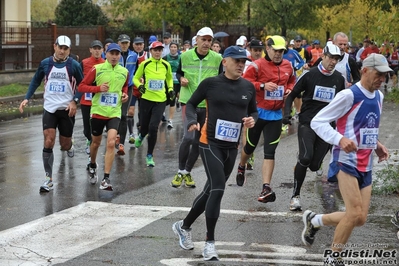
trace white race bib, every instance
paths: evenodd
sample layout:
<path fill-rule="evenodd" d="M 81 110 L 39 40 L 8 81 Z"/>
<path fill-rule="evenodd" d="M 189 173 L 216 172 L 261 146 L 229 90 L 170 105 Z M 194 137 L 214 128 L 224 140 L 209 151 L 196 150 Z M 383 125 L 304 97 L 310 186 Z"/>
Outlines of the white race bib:
<path fill-rule="evenodd" d="M 164 80 L 149 80 L 149 89 L 152 90 L 162 90 L 164 87 Z"/>
<path fill-rule="evenodd" d="M 315 88 L 313 98 L 313 100 L 315 100 L 323 102 L 331 102 L 335 95 L 335 89 L 333 88 L 320 86 L 316 85 Z"/>
<path fill-rule="evenodd" d="M 92 93 L 85 93 L 85 100 L 90 101 L 92 100 Z"/>
<path fill-rule="evenodd" d="M 379 129 L 377 128 L 361 128 L 359 132 L 360 132 L 360 139 L 359 148 L 362 149 L 375 149 L 377 148 L 378 136 Z"/>
<path fill-rule="evenodd" d="M 241 123 L 232 122 L 224 120 L 218 119 L 216 125 L 215 134 L 215 138 L 221 140 L 231 142 L 238 142 L 241 130 Z"/>
<path fill-rule="evenodd" d="M 284 92 L 284 86 L 278 86 L 277 90 L 271 92 L 266 90 L 265 91 L 264 99 L 269 100 L 283 100 Z"/>
<path fill-rule="evenodd" d="M 66 89 L 66 85 L 65 82 L 59 81 L 51 81 L 49 85 L 49 92 L 54 93 L 65 93 Z"/>
<path fill-rule="evenodd" d="M 118 94 L 116 93 L 102 93 L 101 96 L 100 100 L 100 104 L 104 106 L 110 106 L 115 107 L 117 106 Z"/>

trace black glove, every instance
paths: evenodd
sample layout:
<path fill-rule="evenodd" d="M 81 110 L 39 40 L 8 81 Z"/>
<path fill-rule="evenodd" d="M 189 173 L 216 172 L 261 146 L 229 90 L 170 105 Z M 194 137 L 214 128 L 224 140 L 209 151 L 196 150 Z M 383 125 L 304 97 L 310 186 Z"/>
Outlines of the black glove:
<path fill-rule="evenodd" d="M 289 116 L 284 116 L 283 120 L 282 118 L 282 123 L 285 125 L 290 124 L 288 125 L 292 125 L 291 118 L 293 117 Z"/>
<path fill-rule="evenodd" d="M 170 92 L 169 90 L 169 97 L 171 101 L 173 101 L 175 97 L 175 93 L 172 89 Z"/>
<path fill-rule="evenodd" d="M 145 86 L 144 85 L 140 85 L 138 88 L 139 92 L 142 94 L 144 94 L 146 90 Z"/>

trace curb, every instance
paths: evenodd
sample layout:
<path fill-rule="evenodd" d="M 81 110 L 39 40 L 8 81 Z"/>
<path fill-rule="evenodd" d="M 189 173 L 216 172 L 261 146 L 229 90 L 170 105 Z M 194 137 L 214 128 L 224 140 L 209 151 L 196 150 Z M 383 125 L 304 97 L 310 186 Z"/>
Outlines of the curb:
<path fill-rule="evenodd" d="M 5 97 L 0 97 L 0 103 L 10 102 L 17 101 L 21 101 L 25 99 L 25 93 L 24 95 L 20 95 Z M 33 99 L 42 99 L 43 97 L 43 92 L 37 92 L 30 98 Z"/>

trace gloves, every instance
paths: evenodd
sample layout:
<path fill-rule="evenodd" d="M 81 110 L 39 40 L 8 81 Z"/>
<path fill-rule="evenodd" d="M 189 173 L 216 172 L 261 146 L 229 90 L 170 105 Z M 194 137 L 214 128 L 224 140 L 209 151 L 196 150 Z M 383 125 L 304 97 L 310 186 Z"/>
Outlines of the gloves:
<path fill-rule="evenodd" d="M 175 93 L 172 89 L 170 92 L 169 90 L 169 97 L 171 101 L 173 101 L 175 97 Z"/>
<path fill-rule="evenodd" d="M 284 116 L 283 120 L 282 118 L 282 123 L 285 125 L 290 124 L 288 125 L 292 125 L 291 118 L 293 117 L 289 116 Z"/>
<path fill-rule="evenodd" d="M 146 90 L 145 86 L 144 85 L 140 85 L 138 88 L 139 92 L 142 94 L 144 94 Z"/>

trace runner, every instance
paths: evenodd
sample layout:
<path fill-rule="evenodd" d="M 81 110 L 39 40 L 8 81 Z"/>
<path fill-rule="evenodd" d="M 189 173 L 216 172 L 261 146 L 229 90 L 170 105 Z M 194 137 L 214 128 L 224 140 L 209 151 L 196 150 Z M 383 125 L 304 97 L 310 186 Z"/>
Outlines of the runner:
<path fill-rule="evenodd" d="M 205 261 L 219 259 L 215 246 L 215 229 L 220 211 L 220 206 L 226 183 L 234 167 L 242 126 L 249 128 L 254 126 L 257 115 L 254 86 L 249 82 L 241 77 L 245 66 L 245 61 L 248 60 L 245 49 L 235 46 L 231 46 L 225 50 L 222 63 L 226 72 L 215 77 L 208 78 L 201 82 L 186 105 L 187 125 L 189 131 L 201 130 L 200 149 L 201 156 L 207 176 L 207 181 L 201 194 L 195 199 L 192 207 L 186 218 L 173 224 L 173 230 L 179 238 L 180 247 L 187 250 L 195 248 L 191 238 L 191 226 L 200 215 L 205 212 L 206 225 L 207 229 L 205 246 L 202 254 Z M 206 123 L 200 128 L 196 115 L 196 107 L 204 100 L 206 100 Z"/>
<path fill-rule="evenodd" d="M 91 184 L 96 184 L 98 179 L 96 162 L 98 150 L 102 140 L 102 134 L 105 126 L 107 133 L 107 141 L 105 157 L 104 173 L 104 177 L 100 185 L 100 189 L 105 190 L 114 190 L 110 181 L 110 174 L 115 155 L 114 149 L 117 136 L 117 132 L 122 114 L 122 103 L 127 102 L 129 98 L 127 94 L 128 90 L 129 71 L 118 63 L 121 56 L 121 49 L 118 44 L 113 43 L 108 46 L 106 53 L 106 62 L 95 65 L 87 75 L 79 86 L 79 91 L 86 93 L 95 93 L 92 99 L 91 116 L 92 142 L 90 146 L 90 153 L 91 157 L 88 166 Z"/>
<path fill-rule="evenodd" d="M 303 102 L 299 116 L 298 133 L 298 143 L 299 147 L 298 160 L 294 170 L 294 188 L 290 203 L 290 211 L 301 211 L 300 192 L 308 168 L 312 171 L 316 171 L 320 168 L 324 158 L 331 146 L 320 138 L 316 134 L 310 127 L 310 123 L 313 117 L 334 98 L 337 93 L 345 88 L 345 81 L 340 72 L 334 70 L 335 66 L 342 58 L 340 50 L 336 45 L 330 44 L 325 47 L 321 56 L 322 60 L 317 67 L 312 68 L 301 76 L 295 85 L 293 90 L 287 98 L 285 103 L 284 112 L 283 124 L 291 124 L 291 105 L 297 95 L 303 93 Z"/>
<path fill-rule="evenodd" d="M 311 128 L 325 141 L 333 145 L 328 177 L 329 182 L 338 182 L 340 192 L 345 204 L 345 210 L 328 214 L 317 214 L 309 210 L 305 211 L 303 215 L 304 228 L 302 234 L 302 240 L 304 244 L 309 246 L 314 243 L 315 235 L 321 226 L 336 226 L 331 247 L 332 252 L 340 252 L 345 246 L 355 226 L 362 226 L 366 221 L 371 199 L 372 182 L 373 150 L 377 153 L 380 163 L 388 158 L 388 150 L 378 141 L 378 133 L 383 100 L 383 94 L 378 89 L 385 80 L 385 75 L 392 70 L 388 65 L 386 58 L 382 55 L 373 53 L 364 60 L 361 72 L 361 81 L 342 91 L 324 108 L 314 117 L 311 123 Z M 325 265 L 338 265 L 339 259 L 331 257 L 326 260 Z M 329 124 L 335 120 L 337 125 L 336 130 Z"/>
<path fill-rule="evenodd" d="M 90 114 L 92 94 L 90 93 L 84 93 L 81 98 L 80 104 L 80 108 L 82 113 L 82 117 L 84 130 L 84 135 L 86 138 L 86 153 L 90 156 L 91 133 L 90 120 Z M 103 63 L 105 60 L 101 56 L 103 52 L 103 46 L 100 40 L 94 40 L 91 44 L 89 49 L 91 56 L 82 60 L 81 65 L 83 72 L 83 74 L 85 77 L 95 64 Z"/>
<path fill-rule="evenodd" d="M 207 77 L 215 76 L 223 72 L 223 67 L 221 63 L 222 59 L 222 55 L 210 50 L 213 38 L 213 31 L 208 27 L 202 27 L 193 39 L 196 43 L 193 48 L 185 52 L 181 55 L 180 63 L 176 75 L 181 84 L 180 99 L 182 106 L 182 112 L 183 128 L 184 132 L 182 141 L 179 147 L 179 154 L 178 156 L 179 168 L 171 183 L 172 187 L 177 188 L 181 187 L 183 181 L 187 187 L 195 188 L 195 181 L 191 175 L 191 171 L 199 155 L 199 141 L 200 133 L 195 131 L 187 132 L 187 121 L 185 111 L 185 104 L 197 88 L 198 84 Z M 198 121 L 202 127 L 205 121 L 205 102 L 203 102 L 196 108 Z"/>
<path fill-rule="evenodd" d="M 294 87 L 295 77 L 291 63 L 287 60 L 283 59 L 283 53 L 286 48 L 285 44 L 285 40 L 282 36 L 275 35 L 268 38 L 266 46 L 266 53 L 265 57 L 255 61 L 248 68 L 243 77 L 247 79 L 253 83 L 256 89 L 256 95 L 259 117 L 254 127 L 248 130 L 246 144 L 242 150 L 236 180 L 238 186 L 243 186 L 245 182 L 245 165 L 248 159 L 255 149 L 263 131 L 264 141 L 264 157 L 262 169 L 262 191 L 258 197 L 258 201 L 263 203 L 274 202 L 276 197 L 270 186 L 275 163 L 275 152 L 280 139 L 283 114 L 282 111 L 284 100 Z"/>
<path fill-rule="evenodd" d="M 165 60 L 161 58 L 163 47 L 163 43 L 156 41 L 150 44 L 150 50 L 151 57 L 140 64 L 137 70 L 133 81 L 135 84 L 139 84 L 138 88 L 142 95 L 140 102 L 140 133 L 135 140 L 135 147 L 138 148 L 142 145 L 143 140 L 147 136 L 148 145 L 147 150 L 146 163 L 148 167 L 154 167 L 155 163 L 153 157 L 153 152 L 156 144 L 157 138 L 158 127 L 161 121 L 163 112 L 165 110 L 167 99 L 174 100 L 173 81 L 171 65 Z"/>
<path fill-rule="evenodd" d="M 56 40 L 53 46 L 55 52 L 53 55 L 42 60 L 30 84 L 24 100 L 20 103 L 19 108 L 21 114 L 36 90 L 40 85 L 43 79 L 45 79 L 43 114 L 42 122 L 44 139 L 44 145 L 42 153 L 42 157 L 45 173 L 45 180 L 43 184 L 40 188 L 40 192 L 49 192 L 53 187 L 53 163 L 54 159 L 53 150 L 55 144 L 56 134 L 56 130 L 58 127 L 61 150 L 66 151 L 69 157 L 74 157 L 74 151 L 72 137 L 77 107 L 81 94 L 74 90 L 76 84 L 79 84 L 83 78 L 82 70 L 78 62 L 69 57 L 71 46 L 71 41 L 69 37 L 61 34 Z"/>

